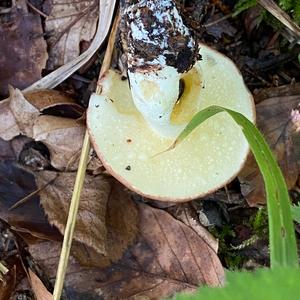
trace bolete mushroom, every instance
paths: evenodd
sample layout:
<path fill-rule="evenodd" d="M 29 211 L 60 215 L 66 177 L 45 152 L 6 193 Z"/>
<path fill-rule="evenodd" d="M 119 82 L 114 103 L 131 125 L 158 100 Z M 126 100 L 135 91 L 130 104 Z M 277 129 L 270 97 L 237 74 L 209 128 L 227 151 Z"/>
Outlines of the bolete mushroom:
<path fill-rule="evenodd" d="M 243 81 L 242 76 L 232 61 L 223 55 L 201 43 L 195 42 L 179 15 L 175 5 L 171 0 L 157 1 L 152 0 L 136 1 L 127 0 L 125 3 L 122 34 L 128 61 L 128 80 L 124 80 L 117 71 L 110 70 L 101 80 L 102 91 L 100 95 L 93 94 L 87 114 L 87 123 L 92 143 L 103 164 L 111 174 L 130 189 L 149 198 L 168 201 L 187 201 L 208 194 L 223 186 L 236 176 L 246 159 L 249 149 L 248 144 L 239 127 L 225 112 L 212 117 L 188 136 L 186 140 L 172 150 L 165 152 L 180 132 L 198 111 L 211 105 L 219 105 L 240 112 L 253 121 L 255 117 L 253 100 Z"/>

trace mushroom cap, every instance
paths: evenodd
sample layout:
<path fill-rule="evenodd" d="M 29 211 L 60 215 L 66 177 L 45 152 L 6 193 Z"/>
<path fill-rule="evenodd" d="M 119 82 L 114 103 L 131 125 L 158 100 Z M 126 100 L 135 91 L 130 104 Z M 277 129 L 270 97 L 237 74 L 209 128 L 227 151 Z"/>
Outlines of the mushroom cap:
<path fill-rule="evenodd" d="M 183 202 L 200 197 L 219 189 L 235 177 L 245 162 L 249 149 L 248 144 L 240 128 L 227 113 L 220 113 L 212 117 L 196 129 L 180 144 L 173 150 L 163 152 L 174 142 L 174 138 L 167 138 L 159 134 L 150 127 L 133 103 L 128 81 L 122 80 L 120 75 L 113 71 L 109 71 L 102 80 L 102 91 L 101 95 L 94 94 L 91 98 L 90 104 L 87 114 L 87 124 L 93 146 L 98 155 L 108 172 L 130 189 L 149 198 L 165 201 Z M 240 112 L 253 122 L 255 117 L 253 98 L 247 89 L 240 73 L 232 61 L 223 55 L 201 43 L 200 48 L 201 60 L 197 62 L 193 68 L 181 76 L 184 83 L 184 91 L 173 109 L 170 126 L 183 126 L 200 110 L 212 105 L 219 105 Z"/>

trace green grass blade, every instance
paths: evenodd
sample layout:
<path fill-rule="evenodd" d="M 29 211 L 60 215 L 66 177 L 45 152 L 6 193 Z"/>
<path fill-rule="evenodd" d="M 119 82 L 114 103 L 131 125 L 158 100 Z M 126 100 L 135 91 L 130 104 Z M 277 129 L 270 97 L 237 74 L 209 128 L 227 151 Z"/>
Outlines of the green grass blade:
<path fill-rule="evenodd" d="M 241 128 L 248 142 L 257 162 L 264 179 L 266 191 L 268 212 L 270 245 L 270 259 L 272 268 L 281 267 L 298 267 L 298 259 L 296 241 L 294 227 L 291 214 L 290 201 L 287 187 L 284 178 L 278 165 L 270 149 L 259 130 L 246 117 L 239 113 L 219 106 L 211 106 L 199 112 L 195 115 L 170 148 L 171 149 L 181 142 L 198 126 L 213 115 L 222 112 L 227 112 Z"/>

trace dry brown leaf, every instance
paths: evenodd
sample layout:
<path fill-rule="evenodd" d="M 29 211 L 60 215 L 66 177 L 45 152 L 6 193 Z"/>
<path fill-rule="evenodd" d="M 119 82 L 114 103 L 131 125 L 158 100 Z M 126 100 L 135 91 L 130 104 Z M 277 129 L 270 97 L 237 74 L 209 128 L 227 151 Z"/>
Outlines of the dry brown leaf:
<path fill-rule="evenodd" d="M 102 163 L 96 154 L 94 150 L 93 149 L 90 155 L 90 159 L 87 165 L 87 172 L 92 175 L 96 175 L 104 173 L 103 172 L 104 168 Z"/>
<path fill-rule="evenodd" d="M 88 175 L 85 178 L 76 224 L 74 236 L 74 240 L 92 248 L 99 253 L 106 254 L 106 243 L 107 231 L 105 221 L 107 201 L 109 197 L 111 188 L 110 183 L 102 176 L 93 177 Z M 43 171 L 35 174 L 35 176 L 38 187 L 42 187 L 48 182 L 56 178 L 53 182 L 40 191 L 40 202 L 49 220 L 50 224 L 55 225 L 63 234 L 68 215 L 69 207 L 75 180 L 75 173 L 59 173 L 48 171 Z"/>
<path fill-rule="evenodd" d="M 45 10 L 49 12 L 45 22 L 46 33 L 50 36 L 48 43 L 50 47 L 49 58 L 47 62 L 47 67 L 50 71 L 60 66 L 65 64 L 80 55 L 80 43 L 83 41 L 91 41 L 95 34 L 98 18 L 98 0 L 88 0 L 78 1 L 74 0 L 70 1 L 60 0 L 53 1 L 47 0 L 44 5 Z"/>
<path fill-rule="evenodd" d="M 36 300 L 52 300 L 53 298 L 52 294 L 47 290 L 45 286 L 40 279 L 30 268 L 28 271 L 30 280 L 31 286 L 36 298 Z"/>
<path fill-rule="evenodd" d="M 122 185 L 115 180 L 111 180 L 111 189 L 108 201 L 107 208 L 106 218 L 107 238 L 106 243 L 107 253 L 105 256 L 101 255 L 85 245 L 79 243 L 75 243 L 72 251 L 74 255 L 82 265 L 94 267 L 106 267 L 119 260 L 125 251 L 133 242 L 136 236 L 138 220 L 138 212 L 136 206 L 132 200 L 130 194 L 126 191 Z"/>
<path fill-rule="evenodd" d="M 48 148 L 50 153 L 52 166 L 59 170 L 76 170 L 77 168 L 85 131 L 85 127 L 81 124 L 72 119 L 44 115 L 38 117 L 33 128 L 33 138 L 37 141 L 43 142 Z"/>
<path fill-rule="evenodd" d="M 41 78 L 41 70 L 45 67 L 47 58 L 47 46 L 43 36 L 43 31 L 40 16 L 36 14 L 32 14 L 24 12 L 16 7 L 13 7 L 10 14 L 9 22 L 0 25 L 0 43 L 1 47 L 0 64 L 0 96 L 7 96 L 8 88 L 9 84 L 21 89 L 25 88 L 36 81 Z"/>
<path fill-rule="evenodd" d="M 75 102 L 75 100 L 66 94 L 60 91 L 47 89 L 42 90 L 37 90 L 24 93 L 24 95 L 29 102 L 34 106 L 41 112 L 48 115 L 53 115 L 72 118 L 76 119 L 81 117 L 84 111 L 84 108 Z"/>
<path fill-rule="evenodd" d="M 10 108 L 10 101 L 11 100 L 7 99 L 0 102 L 0 137 L 6 141 L 10 140 L 16 136 L 20 134 L 20 131 L 15 119 L 15 118 Z"/>
<path fill-rule="evenodd" d="M 293 187 L 297 179 L 300 169 L 300 157 L 296 155 L 295 139 L 299 139 L 300 137 L 299 133 L 295 133 L 295 130 L 291 121 L 291 110 L 296 107 L 300 101 L 300 95 L 296 95 L 294 96 L 285 96 L 269 98 L 260 103 L 256 106 L 257 116 L 257 126 L 262 132 L 276 157 L 283 172 L 286 181 L 289 188 Z M 264 183 L 252 154 L 247 161 L 245 166 L 239 175 L 239 179 L 241 183 L 242 194 L 246 197 L 247 201 L 250 206 L 254 206 L 265 203 L 265 198 Z"/>
<path fill-rule="evenodd" d="M 3 300 L 10 299 L 14 292 L 17 284 L 16 279 L 16 265 L 12 265 L 14 266 L 6 266 L 9 267 L 9 272 L 4 275 L 1 272 L 0 287 L 0 299 Z M 13 260 L 16 261 L 15 257 L 13 257 Z M 3 253 L 5 250 L 2 252 L 4 256 L 5 254 Z M 21 278 L 21 274 L 17 274 L 20 276 Z"/>
<path fill-rule="evenodd" d="M 36 120 L 40 113 L 39 112 L 33 105 L 29 103 L 23 95 L 21 91 L 17 89 L 15 89 L 10 86 L 9 89 L 10 95 L 9 100 L 10 98 L 10 103 L 9 103 L 11 111 L 15 118 L 15 120 L 19 128 L 21 134 L 25 135 L 28 137 L 33 137 L 33 126 Z"/>
<path fill-rule="evenodd" d="M 11 144 L 9 141 L 6 141 L 0 138 L 0 161 L 7 160 L 15 160 L 16 156 Z"/>
<path fill-rule="evenodd" d="M 32 131 L 33 125 L 36 119 L 39 115 L 39 111 L 32 105 L 27 101 L 19 89 L 15 89 L 9 86 L 9 92 L 10 94 L 9 98 L 0 102 L 0 137 L 5 140 L 9 140 L 18 135 L 21 134 L 27 135 L 28 137 L 32 137 L 33 133 Z"/>
<path fill-rule="evenodd" d="M 120 260 L 107 268 L 89 268 L 80 266 L 72 257 L 71 259 L 65 282 L 66 295 L 72 299 L 83 297 L 87 299 L 162 299 L 180 291 L 193 291 L 199 286 L 205 284 L 217 286 L 223 283 L 224 277 L 224 272 L 220 262 L 214 250 L 192 229 L 174 218 L 165 211 L 153 208 L 144 204 L 138 204 L 139 218 L 138 235 L 133 245 L 129 247 Z M 39 263 L 50 278 L 54 279 L 59 255 L 60 243 L 45 243 L 47 244 L 31 245 L 29 249 L 32 255 Z M 118 207 L 121 212 L 122 207 Z"/>
<path fill-rule="evenodd" d="M 191 207 L 189 203 L 185 203 L 178 206 L 176 206 L 175 212 L 174 214 L 176 218 L 191 228 L 194 229 L 197 234 L 217 253 L 218 251 L 218 241 L 200 224 L 199 219 L 196 212 Z"/>

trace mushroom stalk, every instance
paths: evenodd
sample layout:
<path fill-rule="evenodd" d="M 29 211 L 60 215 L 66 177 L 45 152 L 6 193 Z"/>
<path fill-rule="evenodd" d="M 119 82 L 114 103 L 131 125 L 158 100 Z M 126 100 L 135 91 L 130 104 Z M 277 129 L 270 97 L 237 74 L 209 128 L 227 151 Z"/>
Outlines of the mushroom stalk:
<path fill-rule="evenodd" d="M 180 80 L 183 74 L 192 68 L 199 57 L 199 45 L 193 38 L 188 29 L 183 23 L 175 4 L 172 0 L 124 0 L 122 6 L 122 40 L 124 49 L 127 54 L 128 74 L 132 96 L 135 105 L 146 121 L 159 135 L 166 137 L 172 137 L 177 134 L 185 125 L 172 125 L 170 120 L 173 109 L 180 95 Z"/>

